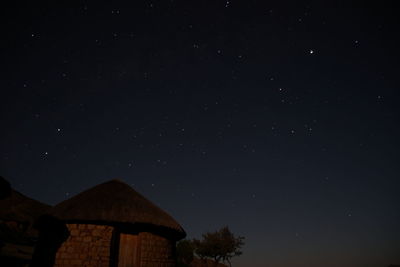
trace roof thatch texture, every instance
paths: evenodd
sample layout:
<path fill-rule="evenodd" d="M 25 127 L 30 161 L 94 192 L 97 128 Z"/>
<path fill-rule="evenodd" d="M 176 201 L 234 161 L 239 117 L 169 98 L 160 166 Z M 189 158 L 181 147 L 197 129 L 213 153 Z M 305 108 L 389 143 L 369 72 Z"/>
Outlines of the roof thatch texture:
<path fill-rule="evenodd" d="M 165 227 L 173 230 L 183 237 L 185 233 L 181 226 L 168 214 L 137 192 L 128 185 L 118 180 L 112 180 L 98 185 L 56 205 L 54 209 L 53 215 L 65 221 L 89 221 L 109 223 L 147 224 L 155 226 Z"/>
<path fill-rule="evenodd" d="M 35 221 L 42 215 L 50 212 L 51 206 L 42 203 L 25 196 L 22 194 L 10 188 L 7 198 L 0 199 L 0 221 L 4 221 L 0 223 L 0 241 L 16 244 L 32 244 L 34 238 L 36 238 L 38 234 L 36 230 L 32 228 Z M 13 223 L 9 224 L 9 222 L 16 222 L 22 225 L 22 229 Z"/>
<path fill-rule="evenodd" d="M 11 189 L 11 194 L 7 197 L 0 200 L 0 219 L 8 221 L 25 222 L 32 224 L 38 217 L 42 215 L 50 212 L 51 206 L 30 198 L 16 191 Z"/>

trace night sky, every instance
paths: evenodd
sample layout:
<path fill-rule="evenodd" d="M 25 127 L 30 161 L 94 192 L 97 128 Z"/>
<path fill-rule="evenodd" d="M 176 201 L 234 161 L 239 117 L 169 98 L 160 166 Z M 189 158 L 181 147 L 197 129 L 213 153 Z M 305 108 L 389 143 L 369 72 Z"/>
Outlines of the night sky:
<path fill-rule="evenodd" d="M 399 100 L 400 46 L 398 10 L 392 2 L 359 5 L 339 2 L 277 3 L 266 1 L 132 1 L 128 4 L 74 1 L 64 5 L 58 1 L 22 3 L 2 9 L 2 70 L 0 82 L 0 175 L 8 179 L 15 189 L 33 198 L 52 205 L 100 183 L 116 178 L 124 181 L 172 215 L 185 229 L 189 238 L 199 238 L 201 234 L 228 225 L 234 233 L 245 237 L 244 254 L 232 263 L 238 267 L 377 267 L 400 263 Z"/>

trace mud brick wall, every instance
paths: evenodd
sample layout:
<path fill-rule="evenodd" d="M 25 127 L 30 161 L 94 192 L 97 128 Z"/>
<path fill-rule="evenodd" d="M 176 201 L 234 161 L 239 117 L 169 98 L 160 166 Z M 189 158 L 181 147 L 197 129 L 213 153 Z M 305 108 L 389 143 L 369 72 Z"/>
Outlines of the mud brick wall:
<path fill-rule="evenodd" d="M 141 267 L 176 267 L 175 252 L 175 242 L 153 234 L 145 232 L 139 234 L 140 241 L 140 245 Z"/>
<path fill-rule="evenodd" d="M 76 266 L 85 267 L 109 267 L 110 255 L 110 247 L 113 227 L 104 225 L 82 224 L 67 224 L 70 234 L 69 238 L 64 242 L 57 252 L 54 267 L 72 267 Z"/>

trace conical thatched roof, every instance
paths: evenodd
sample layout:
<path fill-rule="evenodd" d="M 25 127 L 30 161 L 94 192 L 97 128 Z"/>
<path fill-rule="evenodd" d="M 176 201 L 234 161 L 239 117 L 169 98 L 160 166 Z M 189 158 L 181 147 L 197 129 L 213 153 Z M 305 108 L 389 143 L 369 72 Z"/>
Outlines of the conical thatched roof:
<path fill-rule="evenodd" d="M 168 214 L 159 208 L 137 192 L 128 185 L 118 180 L 112 180 L 98 185 L 56 205 L 54 209 L 53 215 L 65 221 L 86 221 L 110 223 L 147 224 L 155 226 L 159 226 L 174 230 L 181 236 L 186 235 L 181 226 Z"/>
<path fill-rule="evenodd" d="M 0 222 L 0 241 L 9 242 L 16 244 L 29 244 L 32 242 L 32 238 L 36 238 L 38 234 L 36 230 L 32 228 L 35 221 L 42 215 L 50 212 L 51 206 L 42 203 L 26 196 L 10 188 L 6 197 L 0 200 L 0 221 L 12 221 L 22 223 L 27 228 L 16 228 Z"/>
<path fill-rule="evenodd" d="M 50 213 L 51 206 L 47 205 L 36 200 L 30 198 L 12 189 L 10 193 L 6 198 L 0 200 L 0 219 L 21 222 L 27 222 L 31 224 L 40 216 L 46 213 Z"/>

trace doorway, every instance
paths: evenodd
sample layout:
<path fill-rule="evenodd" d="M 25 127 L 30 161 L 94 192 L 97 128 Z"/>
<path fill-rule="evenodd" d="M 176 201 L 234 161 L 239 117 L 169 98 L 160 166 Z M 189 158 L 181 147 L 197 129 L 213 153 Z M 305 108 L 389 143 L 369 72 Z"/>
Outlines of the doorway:
<path fill-rule="evenodd" d="M 118 267 L 139 267 L 140 263 L 139 254 L 139 239 L 138 235 L 122 233 L 120 233 L 119 238 L 119 246 L 118 263 Z"/>

